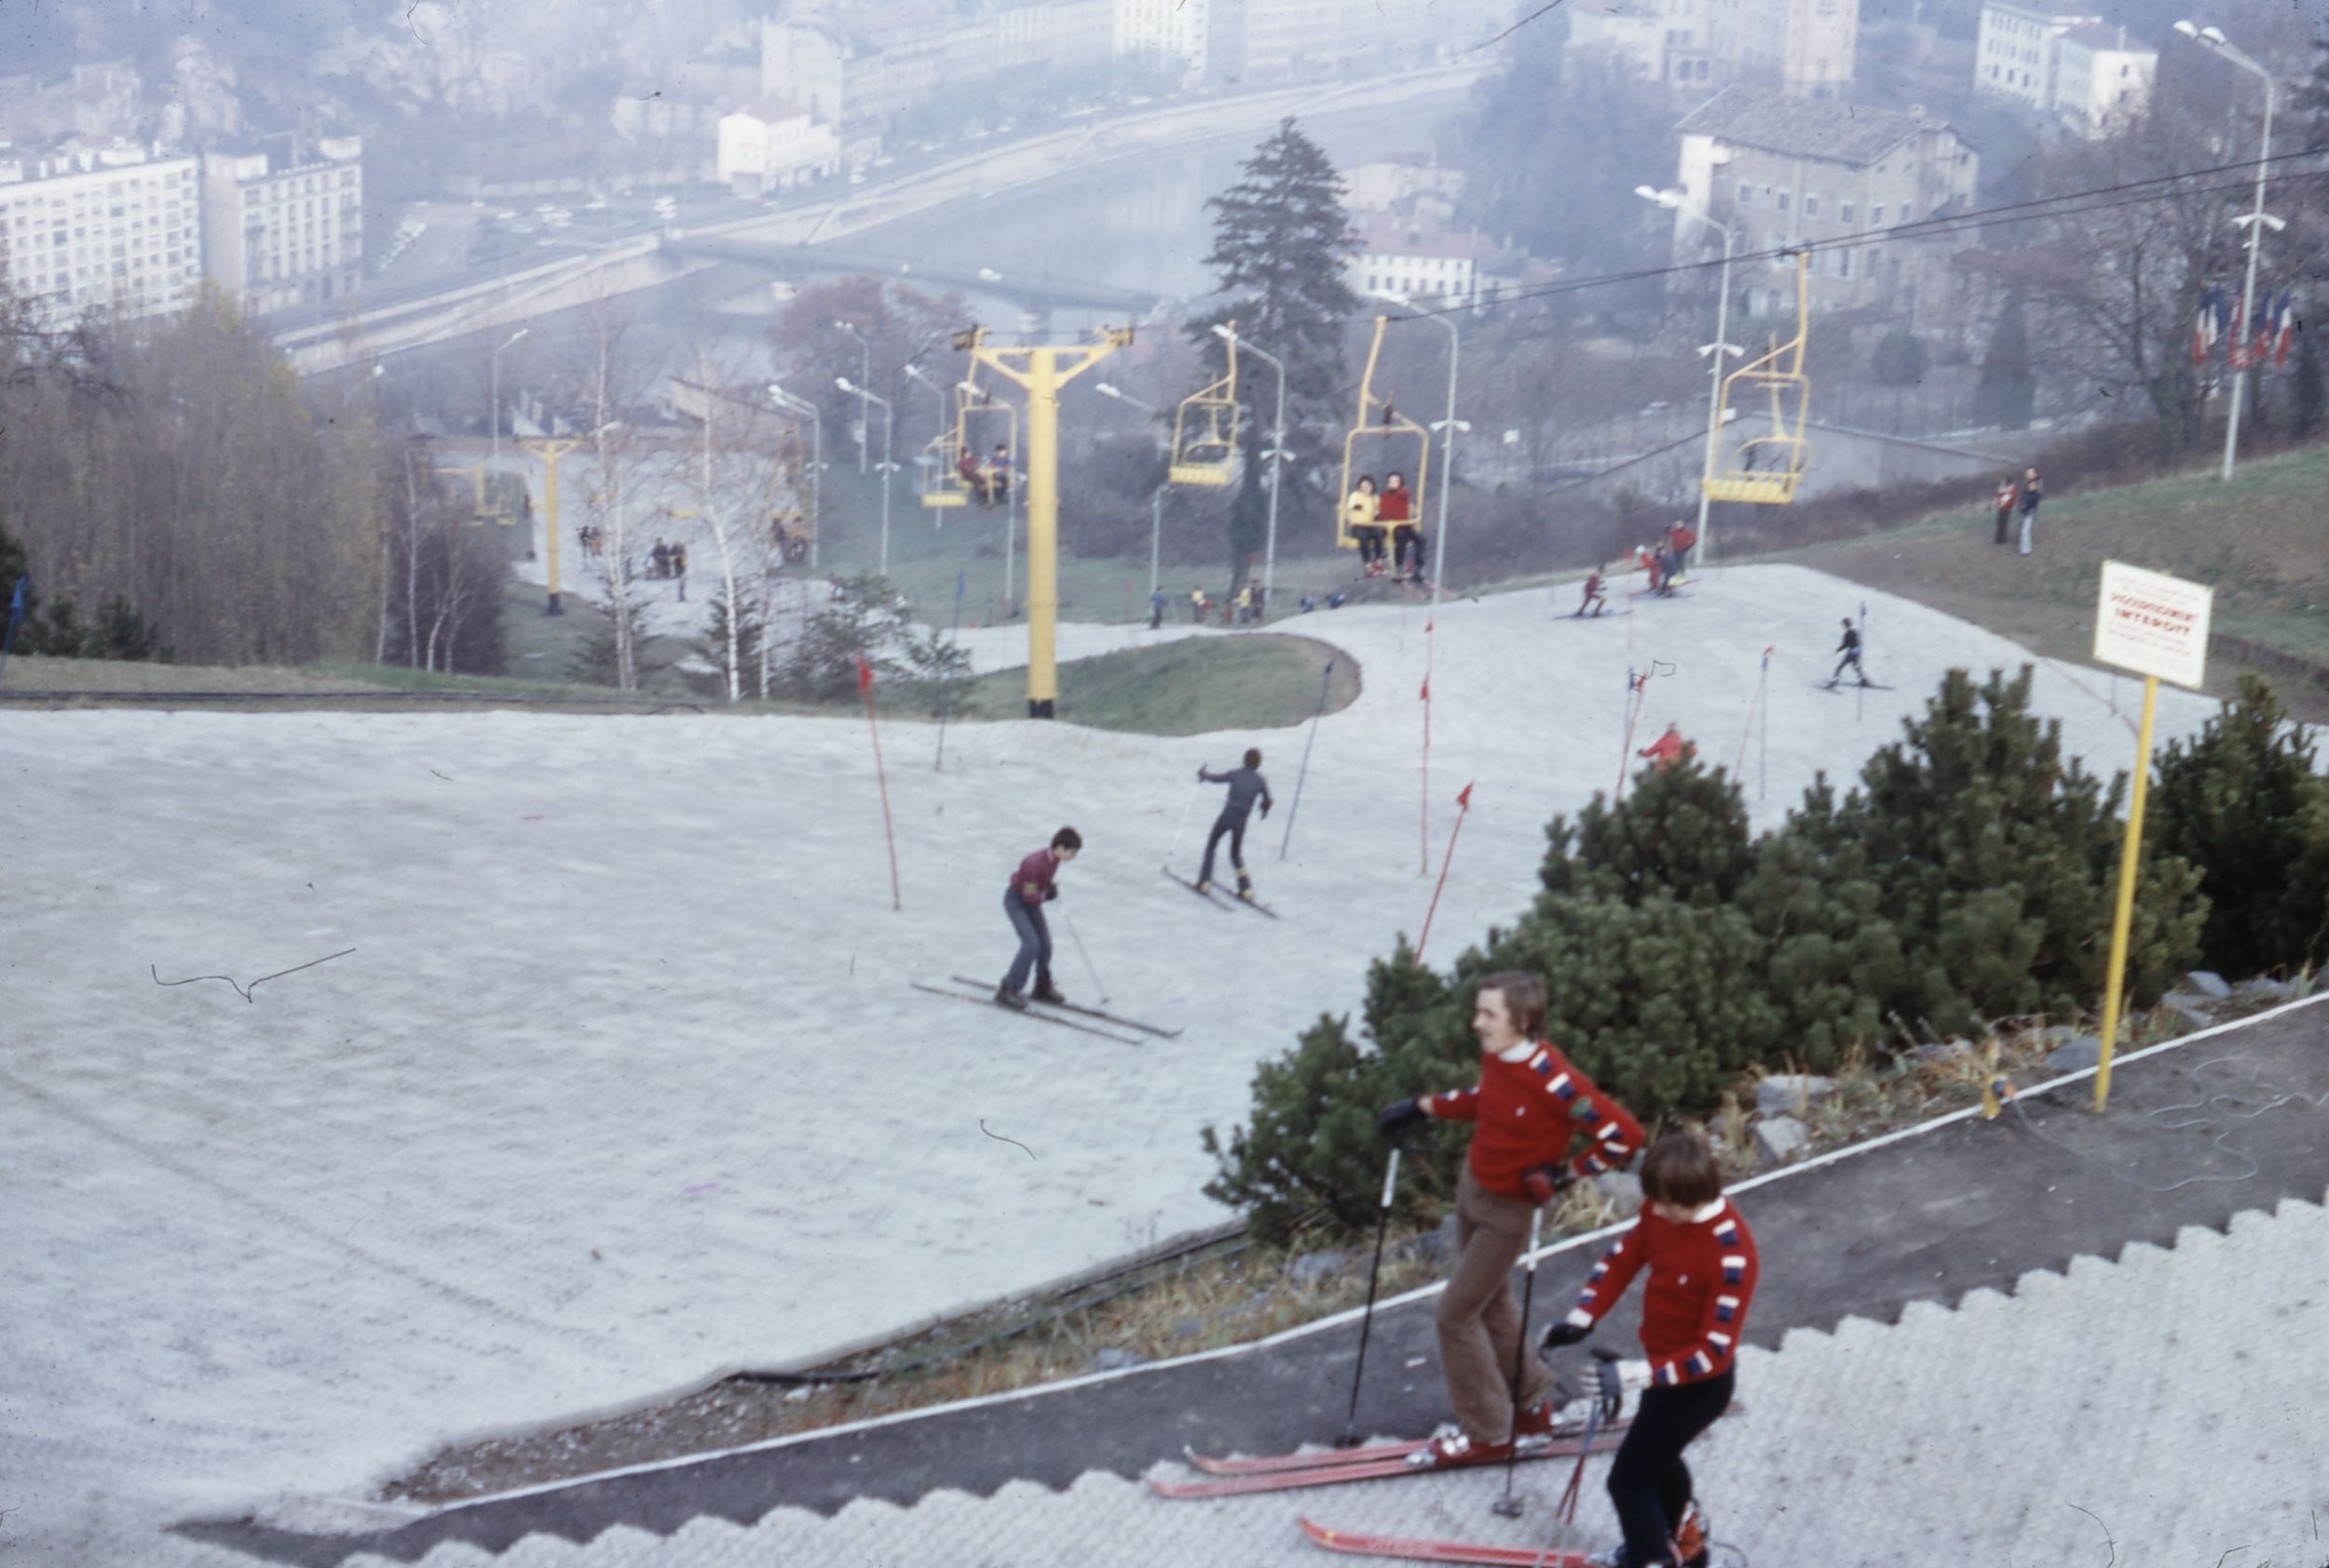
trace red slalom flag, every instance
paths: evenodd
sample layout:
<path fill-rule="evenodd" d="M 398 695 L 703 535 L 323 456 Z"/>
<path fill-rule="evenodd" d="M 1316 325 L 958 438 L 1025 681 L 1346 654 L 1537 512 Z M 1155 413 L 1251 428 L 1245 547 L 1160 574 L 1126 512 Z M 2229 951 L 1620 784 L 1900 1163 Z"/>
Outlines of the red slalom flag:
<path fill-rule="evenodd" d="M 1429 685 L 1429 677 L 1428 673 L 1423 679 L 1419 693 L 1419 700 L 1428 702 L 1430 697 Z"/>
<path fill-rule="evenodd" d="M 861 653 L 856 660 L 857 686 L 865 703 L 877 767 L 877 775 L 892 873 L 893 910 L 902 908 L 899 875 L 891 810 L 886 792 L 886 770 L 883 764 L 872 695 L 875 673 Z"/>
<path fill-rule="evenodd" d="M 1416 949 L 1416 957 L 1420 962 L 1452 859 L 1453 850 L 1470 804 L 1473 784 L 1469 782 L 1455 798 L 1460 813 L 1451 832 L 1441 872 L 1429 906 Z"/>

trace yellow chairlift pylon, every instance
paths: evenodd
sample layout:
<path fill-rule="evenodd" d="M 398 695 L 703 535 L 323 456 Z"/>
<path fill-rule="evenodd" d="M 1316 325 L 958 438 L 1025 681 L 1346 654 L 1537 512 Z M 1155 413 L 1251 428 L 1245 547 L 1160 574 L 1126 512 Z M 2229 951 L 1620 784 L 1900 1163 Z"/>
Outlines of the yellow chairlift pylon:
<path fill-rule="evenodd" d="M 1234 320 L 1226 323 L 1226 375 L 1179 402 L 1176 412 L 1172 454 L 1166 479 L 1172 484 L 1214 487 L 1229 486 L 1234 477 L 1241 411 L 1237 397 L 1237 344 Z"/>
<path fill-rule="evenodd" d="M 1708 472 L 1701 484 L 1709 499 L 1765 504 L 1791 504 L 1811 453 L 1806 434 L 1810 385 L 1803 366 L 1808 334 L 1809 252 L 1796 252 L 1796 334 L 1788 343 L 1775 343 L 1764 356 L 1734 371 L 1723 382 L 1718 428 L 1731 418 L 1735 393 L 1763 391 L 1767 395 L 1770 433 L 1748 438 L 1731 454 L 1730 467 Z"/>
<path fill-rule="evenodd" d="M 1361 442 L 1414 443 L 1416 454 L 1412 469 L 1410 525 L 1420 526 L 1429 483 L 1430 431 L 1396 411 L 1389 398 L 1376 398 L 1371 385 L 1390 317 L 1378 314 L 1360 389 L 1356 421 L 1344 440 L 1340 488 L 1336 498 L 1336 542 L 1339 549 L 1357 549 L 1360 543 L 1352 531 L 1349 499 L 1359 476 L 1371 472 L 1358 466 Z M 1393 471 L 1394 464 L 1384 463 L 1383 472 Z"/>

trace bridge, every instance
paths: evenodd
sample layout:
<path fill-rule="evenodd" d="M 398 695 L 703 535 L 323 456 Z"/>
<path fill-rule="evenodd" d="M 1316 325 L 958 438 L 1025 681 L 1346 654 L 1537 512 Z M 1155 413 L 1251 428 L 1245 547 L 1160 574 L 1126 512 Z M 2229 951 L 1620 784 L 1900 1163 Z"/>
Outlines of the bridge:
<path fill-rule="evenodd" d="M 1118 312 L 1127 320 L 1145 315 L 1159 303 L 1158 296 L 1100 283 L 1042 277 L 1010 275 L 909 262 L 893 255 L 822 246 L 810 246 L 717 233 L 691 233 L 662 239 L 661 249 L 666 256 L 751 266 L 788 279 L 862 273 L 893 277 L 903 275 L 917 283 L 1003 298 L 1030 312 L 1067 307 Z"/>

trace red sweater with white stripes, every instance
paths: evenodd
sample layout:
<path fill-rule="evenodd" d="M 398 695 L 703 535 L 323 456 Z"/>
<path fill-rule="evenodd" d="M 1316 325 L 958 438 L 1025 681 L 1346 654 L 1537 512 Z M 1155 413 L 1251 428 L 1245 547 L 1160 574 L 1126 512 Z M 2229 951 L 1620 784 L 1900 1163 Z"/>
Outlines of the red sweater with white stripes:
<path fill-rule="evenodd" d="M 1661 1386 L 1706 1381 L 1730 1370 L 1759 1274 L 1758 1257 L 1750 1231 L 1728 1198 L 1718 1198 L 1682 1225 L 1669 1222 L 1646 1207 L 1638 1220 L 1595 1265 L 1568 1322 L 1588 1329 L 1612 1308 L 1641 1268 L 1648 1266 L 1641 1339 L 1651 1361 L 1653 1383 Z"/>
<path fill-rule="evenodd" d="M 1434 1117 L 1477 1123 L 1468 1155 L 1470 1170 L 1482 1190 L 1527 1202 L 1524 1176 L 1532 1168 L 1566 1161 L 1576 1131 L 1585 1130 L 1592 1144 L 1570 1162 L 1573 1172 L 1586 1177 L 1622 1166 L 1643 1142 L 1641 1130 L 1635 1119 L 1569 1063 L 1556 1046 L 1537 1044 L 1517 1062 L 1493 1055 L 1482 1056 L 1479 1085 L 1424 1098 L 1423 1103 Z"/>

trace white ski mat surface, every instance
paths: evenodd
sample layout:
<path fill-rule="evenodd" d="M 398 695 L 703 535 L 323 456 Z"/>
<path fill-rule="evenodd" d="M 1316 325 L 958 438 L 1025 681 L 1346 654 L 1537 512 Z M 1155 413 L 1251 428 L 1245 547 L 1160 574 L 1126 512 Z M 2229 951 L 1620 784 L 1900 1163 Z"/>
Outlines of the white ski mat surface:
<path fill-rule="evenodd" d="M 1306 729 L 1166 740 L 1026 722 L 950 729 L 940 773 L 933 725 L 883 719 L 904 907 L 895 910 L 864 719 L 62 712 L 2 714 L 0 1085 L 0 1254 L 10 1259 L 10 1354 L 0 1360 L 0 1559 L 95 1564 L 220 1561 L 219 1551 L 157 1533 L 173 1520 L 275 1510 L 287 1496 L 358 1497 L 445 1444 L 644 1403 L 742 1367 L 790 1365 L 1083 1270 L 1228 1215 L 1205 1197 L 1200 1128 L 1243 1122 L 1252 1072 L 1322 1013 L 1357 1010 L 1367 961 L 1421 926 L 1464 784 L 1477 785 L 1426 955 L 1441 965 L 1531 899 L 1546 821 L 1617 780 L 1630 670 L 1657 666 L 1631 747 L 1677 720 L 1711 761 L 1745 764 L 1759 824 L 1777 822 L 1818 769 L 1847 782 L 1954 665 L 2011 668 L 2028 656 L 1991 634 L 1797 567 L 1709 573 L 1689 595 L 1591 623 L 1564 619 L 1574 586 L 1442 607 L 1347 608 L 1277 621 L 1356 657 L 1365 694 L 1320 726 L 1288 856 L 1278 859 Z M 1087 837 L 1052 909 L 1057 979 L 1070 996 L 1187 1031 L 1136 1048 L 918 993 L 911 980 L 1001 974 L 1015 946 L 1000 905 L 1011 867 L 1065 822 Z M 1247 835 L 1247 862 L 1282 921 L 1203 905 L 1157 871 L 1192 868 L 1221 794 L 1193 773 L 1230 765 L 1258 743 L 1278 808 Z M 2036 700 L 2094 771 L 2129 765 L 2132 729 L 2098 672 L 2041 667 Z M 1822 692 L 1838 622 L 1867 604 L 1873 692 Z M 2163 690 L 2161 737 L 2194 732 L 2213 703 Z M 965 634 L 983 669 L 1025 655 L 1022 629 Z M 1768 645 L 1769 784 L 1747 722 Z M 1418 799 L 1426 657 L 1433 691 L 1428 838 Z M 1065 626 L 1068 660 L 1151 634 Z"/>

